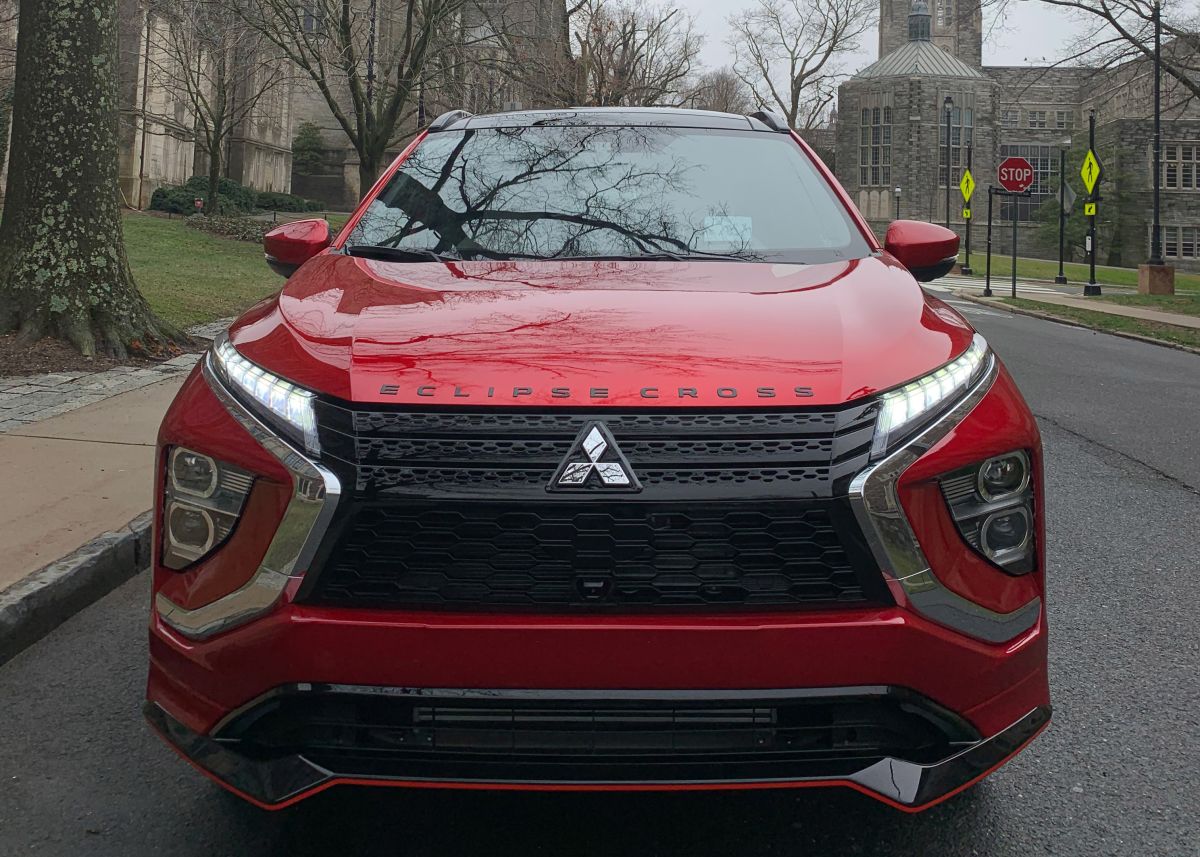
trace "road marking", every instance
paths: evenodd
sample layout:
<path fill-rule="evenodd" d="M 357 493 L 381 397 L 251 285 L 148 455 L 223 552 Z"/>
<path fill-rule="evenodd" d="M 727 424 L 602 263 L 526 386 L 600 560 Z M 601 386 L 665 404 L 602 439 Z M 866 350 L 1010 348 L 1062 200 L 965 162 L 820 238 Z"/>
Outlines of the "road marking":
<path fill-rule="evenodd" d="M 972 303 L 956 301 L 951 300 L 945 302 L 965 315 L 992 317 L 1001 318 L 1009 318 L 1008 314 L 1001 313 L 982 308 L 980 305 Z"/>

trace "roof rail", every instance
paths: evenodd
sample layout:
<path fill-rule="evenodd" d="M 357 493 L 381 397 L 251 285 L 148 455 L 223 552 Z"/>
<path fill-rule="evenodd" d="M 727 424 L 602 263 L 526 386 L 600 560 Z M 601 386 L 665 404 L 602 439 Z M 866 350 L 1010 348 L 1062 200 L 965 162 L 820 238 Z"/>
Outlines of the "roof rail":
<path fill-rule="evenodd" d="M 749 118 L 759 121 L 774 131 L 781 133 L 790 133 L 790 129 L 785 118 L 777 112 L 766 109 L 761 109 L 749 115 Z"/>
<path fill-rule="evenodd" d="M 428 126 L 428 132 L 436 132 L 446 130 L 458 122 L 465 119 L 471 118 L 473 114 L 461 109 L 459 110 L 453 110 L 443 113 Z"/>

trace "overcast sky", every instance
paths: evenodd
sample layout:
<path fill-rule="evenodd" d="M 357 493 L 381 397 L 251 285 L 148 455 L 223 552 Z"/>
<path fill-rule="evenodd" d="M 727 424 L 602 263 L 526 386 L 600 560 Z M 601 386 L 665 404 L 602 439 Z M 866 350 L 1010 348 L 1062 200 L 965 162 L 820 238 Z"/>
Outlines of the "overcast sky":
<path fill-rule="evenodd" d="M 989 65 L 1043 64 L 1061 57 L 1063 45 L 1080 31 L 1080 26 L 1066 11 L 1047 6 L 1032 0 L 1020 0 L 1014 3 L 1003 28 L 994 27 L 988 32 L 990 22 L 985 19 L 984 62 Z M 675 5 L 694 13 L 700 30 L 706 37 L 701 57 L 706 67 L 715 68 L 732 63 L 732 53 L 725 43 L 728 31 L 726 19 L 730 13 L 749 5 L 752 0 L 675 0 Z M 877 35 L 864 39 L 859 60 L 851 65 L 851 71 L 856 70 L 875 60 L 877 51 Z"/>

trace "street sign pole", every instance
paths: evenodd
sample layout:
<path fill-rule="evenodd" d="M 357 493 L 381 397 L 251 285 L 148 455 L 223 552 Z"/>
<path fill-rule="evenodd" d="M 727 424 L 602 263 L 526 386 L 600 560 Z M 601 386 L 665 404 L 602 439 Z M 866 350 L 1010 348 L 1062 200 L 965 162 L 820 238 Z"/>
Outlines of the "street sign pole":
<path fill-rule="evenodd" d="M 1058 273 L 1054 280 L 1055 284 L 1067 284 L 1064 268 L 1065 236 L 1066 206 L 1065 149 L 1060 148 L 1060 181 L 1059 204 L 1059 268 Z"/>
<path fill-rule="evenodd" d="M 969 275 L 973 273 L 970 263 L 971 245 L 971 223 L 972 219 L 970 206 L 971 202 L 969 194 L 964 202 L 965 240 L 965 260 L 962 269 L 962 274 Z M 966 165 L 967 173 L 970 174 L 972 166 L 972 146 L 968 143 L 966 154 Z"/>
<path fill-rule="evenodd" d="M 993 208 L 994 188 L 989 185 L 988 190 L 988 208 L 986 242 L 985 283 L 985 288 L 983 296 L 990 297 L 993 295 L 991 288 L 992 229 L 993 221 Z"/>
<path fill-rule="evenodd" d="M 1089 220 L 1088 245 L 1089 265 L 1089 282 L 1084 288 L 1084 296 L 1097 296 L 1101 294 L 1101 290 L 1095 279 L 1096 255 L 1096 213 L 1097 209 L 1095 203 L 1098 195 L 1095 190 L 1099 181 L 1099 171 L 1097 171 L 1092 186 L 1088 188 L 1091 205 L 1087 208 Z M 1092 163 L 1096 162 L 1094 153 L 1095 149 L 1095 108 L 1089 110 L 1089 153 Z"/>
<path fill-rule="evenodd" d="M 1010 194 L 1010 203 L 1012 215 L 1011 280 L 1011 297 L 1015 299 L 1017 296 L 1017 246 L 1018 224 L 1018 211 L 1019 205 L 1017 196 Z"/>

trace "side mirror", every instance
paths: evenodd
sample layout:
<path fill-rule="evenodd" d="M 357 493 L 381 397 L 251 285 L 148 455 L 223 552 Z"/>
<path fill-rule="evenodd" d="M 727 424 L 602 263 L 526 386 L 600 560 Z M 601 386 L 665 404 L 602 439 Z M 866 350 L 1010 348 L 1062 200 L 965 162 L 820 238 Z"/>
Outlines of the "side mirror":
<path fill-rule="evenodd" d="M 948 274 L 956 264 L 960 238 L 952 231 L 937 225 L 919 221 L 897 220 L 889 225 L 885 239 L 885 250 L 910 271 L 918 282 L 928 282 Z"/>
<path fill-rule="evenodd" d="M 271 269 L 285 278 L 289 277 L 304 263 L 320 253 L 332 244 L 333 236 L 329 223 L 323 219 L 308 219 L 285 224 L 270 231 L 264 236 L 264 246 L 267 263 Z"/>

